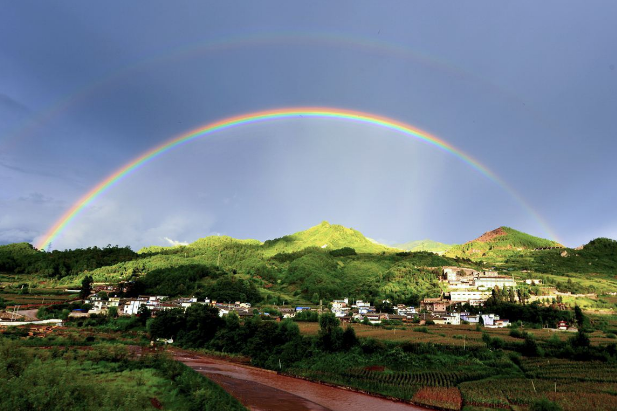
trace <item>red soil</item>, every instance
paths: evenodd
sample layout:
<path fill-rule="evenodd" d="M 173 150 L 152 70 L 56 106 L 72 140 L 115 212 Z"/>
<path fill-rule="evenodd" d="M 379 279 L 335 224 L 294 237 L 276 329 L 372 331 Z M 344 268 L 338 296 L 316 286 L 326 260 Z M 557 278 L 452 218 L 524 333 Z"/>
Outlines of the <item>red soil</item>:
<path fill-rule="evenodd" d="M 501 236 L 507 235 L 507 232 L 501 227 L 494 230 L 485 233 L 473 241 L 482 242 L 489 242 L 493 240 L 495 238 Z"/>

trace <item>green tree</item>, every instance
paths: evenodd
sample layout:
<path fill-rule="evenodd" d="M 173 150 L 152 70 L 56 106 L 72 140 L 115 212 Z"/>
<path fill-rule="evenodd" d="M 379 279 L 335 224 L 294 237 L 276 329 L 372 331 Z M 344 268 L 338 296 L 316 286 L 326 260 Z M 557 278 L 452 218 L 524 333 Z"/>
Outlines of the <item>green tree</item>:
<path fill-rule="evenodd" d="M 357 337 L 354 329 L 349 325 L 348 325 L 342 335 L 342 347 L 344 350 L 348 350 L 357 345 L 358 345 L 359 341 Z"/>
<path fill-rule="evenodd" d="M 394 307 L 392 303 L 390 301 L 386 300 L 378 300 L 375 304 L 375 309 L 379 312 L 393 314 L 394 312 Z"/>
<path fill-rule="evenodd" d="M 327 351 L 337 351 L 342 347 L 343 331 L 340 326 L 340 322 L 333 313 L 324 313 L 319 318 L 320 329 L 318 335 L 318 341 L 322 348 Z"/>
<path fill-rule="evenodd" d="M 184 333 L 178 335 L 179 340 L 188 347 L 194 347 L 192 348 L 202 347 L 213 338 L 219 328 L 223 327 L 225 322 L 219 315 L 219 310 L 212 306 L 201 304 L 193 304 L 187 308 L 184 316 L 185 320 L 185 324 Z"/>
<path fill-rule="evenodd" d="M 576 305 L 574 309 L 575 318 L 579 329 L 586 329 L 590 328 L 590 322 L 588 318 L 583 312 L 581 308 L 577 305 Z"/>
<path fill-rule="evenodd" d="M 151 311 L 145 304 L 141 304 L 139 307 L 137 314 L 142 325 L 145 325 L 147 321 L 152 315 Z"/>
<path fill-rule="evenodd" d="M 180 331 L 184 330 L 185 324 L 184 311 L 178 307 L 170 310 L 159 311 L 156 316 L 148 324 L 148 331 L 153 339 L 160 338 L 170 339 L 168 338 L 176 339 Z"/>
<path fill-rule="evenodd" d="M 87 298 L 91 293 L 92 289 L 93 278 L 90 276 L 86 276 L 82 281 L 82 285 L 80 291 L 80 298 L 83 299 Z"/>
<path fill-rule="evenodd" d="M 570 345 L 574 348 L 582 348 L 582 349 L 590 347 L 590 340 L 586 333 L 584 333 L 582 329 L 579 328 L 579 329 L 576 335 L 570 338 L 569 341 Z"/>
<path fill-rule="evenodd" d="M 108 318 L 117 318 L 118 316 L 118 307 L 116 306 L 112 306 L 108 308 L 107 314 Z"/>

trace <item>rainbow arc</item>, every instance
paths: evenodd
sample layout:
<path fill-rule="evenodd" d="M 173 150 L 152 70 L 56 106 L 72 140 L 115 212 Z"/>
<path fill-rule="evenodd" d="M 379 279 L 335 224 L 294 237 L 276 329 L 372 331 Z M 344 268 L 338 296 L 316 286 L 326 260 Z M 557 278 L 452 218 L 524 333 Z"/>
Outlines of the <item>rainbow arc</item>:
<path fill-rule="evenodd" d="M 469 165 L 490 180 L 504 188 L 540 225 L 551 239 L 557 240 L 557 236 L 552 233 L 548 226 L 526 201 L 504 181 L 493 172 L 470 156 L 439 138 L 405 123 L 389 118 L 363 112 L 323 107 L 296 107 L 248 113 L 219 120 L 176 137 L 148 150 L 121 167 L 91 189 L 75 203 L 57 220 L 36 245 L 37 249 L 44 249 L 65 230 L 78 215 L 91 203 L 132 172 L 148 162 L 153 160 L 168 151 L 197 139 L 228 129 L 245 125 L 281 119 L 301 117 L 308 118 L 330 118 L 351 121 L 376 126 L 395 131 L 430 144 L 453 155 Z"/>

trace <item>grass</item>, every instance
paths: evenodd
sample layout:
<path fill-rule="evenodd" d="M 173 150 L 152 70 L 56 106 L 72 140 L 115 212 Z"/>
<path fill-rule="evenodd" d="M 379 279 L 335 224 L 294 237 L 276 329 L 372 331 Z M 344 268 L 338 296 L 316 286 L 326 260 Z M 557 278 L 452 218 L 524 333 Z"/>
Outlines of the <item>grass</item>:
<path fill-rule="evenodd" d="M 133 354 L 122 346 L 101 344 L 88 347 L 43 349 L 25 347 L 19 343 L 0 339 L 0 377 L 5 381 L 0 386 L 0 409 L 93 410 L 151 410 L 155 408 L 183 411 L 198 409 L 211 410 L 246 410 L 238 402 L 217 385 L 184 365 L 160 356 L 143 355 L 138 359 L 133 359 Z"/>

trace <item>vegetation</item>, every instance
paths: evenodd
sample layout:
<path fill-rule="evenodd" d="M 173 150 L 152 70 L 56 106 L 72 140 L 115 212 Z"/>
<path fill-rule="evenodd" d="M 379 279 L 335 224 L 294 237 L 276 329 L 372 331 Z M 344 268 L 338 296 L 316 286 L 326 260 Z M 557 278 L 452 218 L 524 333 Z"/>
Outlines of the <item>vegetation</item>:
<path fill-rule="evenodd" d="M 559 243 L 530 235 L 513 229 L 508 227 L 502 227 L 486 233 L 474 240 L 461 245 L 457 245 L 450 248 L 445 254 L 452 257 L 470 256 L 479 257 L 507 255 L 513 251 L 532 250 L 537 248 L 558 247 L 563 247 Z"/>
<path fill-rule="evenodd" d="M 245 410 L 238 402 L 218 386 L 194 371 L 176 362 L 161 356 L 144 355 L 139 359 L 134 359 L 123 346 L 103 344 L 95 345 L 86 350 L 75 348 L 44 350 L 25 347 L 14 341 L 0 338 L 0 377 L 4 383 L 0 385 L 0 408 L 15 410 L 150 410 L 154 407 L 178 410 Z"/>
<path fill-rule="evenodd" d="M 276 239 L 267 241 L 263 244 L 267 251 L 267 254 L 271 255 L 282 252 L 288 252 L 299 251 L 308 247 L 323 247 L 329 249 L 338 249 L 346 247 L 353 248 L 356 252 L 363 253 L 379 253 L 388 251 L 392 252 L 392 249 L 383 245 L 373 242 L 365 237 L 358 231 L 338 225 L 332 225 L 325 221 L 320 224 L 307 230 L 299 232 Z"/>
<path fill-rule="evenodd" d="M 234 314 L 221 319 L 216 309 L 203 305 L 161 312 L 153 318 L 148 310 L 140 311 L 139 317 L 119 317 L 111 310 L 108 315 L 68 321 L 71 337 L 32 339 L 22 329 L 8 329 L 3 336 L 21 341 L 25 367 L 57 368 L 53 381 L 66 385 L 68 394 L 78 397 L 89 390 L 83 381 L 101 382 L 124 381 L 123 373 L 148 382 L 138 387 L 122 383 L 119 392 L 135 401 L 133 408 L 140 409 L 141 399 L 154 397 L 174 410 L 209 406 L 200 401 L 211 395 L 189 394 L 204 382 L 189 372 L 158 360 L 140 364 L 129 359 L 102 361 L 93 377 L 81 366 L 89 361 L 81 351 L 63 348 L 77 345 L 96 346 L 103 337 L 136 344 L 156 339 L 172 339 L 177 346 L 248 356 L 254 365 L 391 396 L 442 409 L 494 407 L 533 409 L 593 409 L 602 404 L 615 409 L 615 382 L 610 371 L 617 361 L 617 317 L 592 315 L 586 308 L 617 308 L 617 297 L 610 294 L 617 286 L 617 241 L 599 238 L 576 250 L 503 227 L 441 255 L 425 251 L 403 252 L 373 243 L 355 230 L 324 223 L 305 231 L 264 243 L 221 236 L 206 237 L 186 246 L 145 248 L 136 253 L 127 248 L 114 247 L 45 252 L 26 244 L 0 245 L 1 304 L 40 302 L 40 296 L 62 303 L 41 307 L 38 318 L 67 318 L 72 311 L 91 308 L 79 302 L 70 303 L 68 295 L 56 296 L 64 287 L 79 288 L 83 297 L 99 282 L 122 282 L 125 296 L 144 294 L 205 297 L 222 302 L 251 302 L 270 316 L 255 315 L 242 321 Z M 495 289 L 484 307 L 462 307 L 471 312 L 490 312 L 512 321 L 512 329 L 491 331 L 481 326 L 437 327 L 430 320 L 421 326 L 392 323 L 379 327 L 357 323 L 343 328 L 336 317 L 309 311 L 298 313 L 294 320 L 272 321 L 281 314 L 275 304 L 315 305 L 345 297 L 370 301 L 383 312 L 394 311 L 393 302 L 417 306 L 422 298 L 440 296 L 445 286 L 436 279 L 445 265 L 504 272 L 519 279 L 533 279 L 542 282 L 518 287 L 516 291 Z M 9 395 L 1 408 L 30 409 L 38 402 L 19 390 L 24 399 Z M 117 397 L 101 398 L 94 395 L 88 405 L 92 409 L 113 409 Z M 578 326 L 579 333 L 549 333 L 543 327 L 555 327 L 560 320 Z M 60 357 L 80 380 L 73 386 L 57 366 Z M 583 297 L 560 295 L 548 302 L 540 299 L 548 289 L 587 295 Z M 172 398 L 154 392 L 161 383 L 174 386 Z M 36 354 L 23 347 L 43 344 L 57 348 Z M 529 303 L 534 295 L 541 301 Z M 31 380 L 20 380 L 26 387 Z"/>
<path fill-rule="evenodd" d="M 46 252 L 38 251 L 28 243 L 17 243 L 0 246 L 0 272 L 8 272 L 34 274 L 60 278 L 71 275 L 77 275 L 100 267 L 113 265 L 120 262 L 133 260 L 138 257 L 128 246 L 123 248 L 109 245 L 105 248 L 91 247 L 84 249 Z"/>
<path fill-rule="evenodd" d="M 426 251 L 436 253 L 443 253 L 447 251 L 455 245 L 446 244 L 426 239 L 427 240 L 421 240 L 413 241 L 405 243 L 392 245 L 396 248 L 408 251 Z"/>

